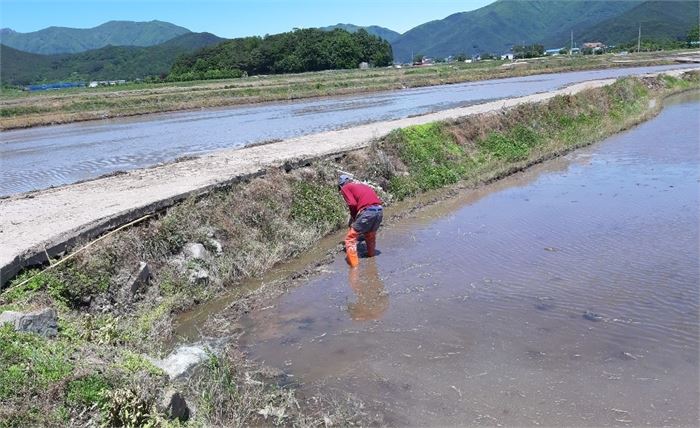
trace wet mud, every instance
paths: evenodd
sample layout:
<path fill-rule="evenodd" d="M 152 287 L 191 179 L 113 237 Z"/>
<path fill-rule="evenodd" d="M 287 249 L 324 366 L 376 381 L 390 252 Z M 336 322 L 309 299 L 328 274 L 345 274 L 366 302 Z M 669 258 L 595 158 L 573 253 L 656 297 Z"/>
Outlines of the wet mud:
<path fill-rule="evenodd" d="M 602 70 L 541 75 L 420 88 L 371 94 L 282 103 L 169 113 L 7 131 L 0 133 L 0 196 L 24 192 L 86 180 L 118 171 L 126 171 L 172 161 L 184 156 L 195 156 L 221 149 L 241 147 L 266 141 L 279 140 L 349 127 L 361 124 L 408 117 L 490 101 L 550 91 L 578 82 L 689 67 L 681 65 Z"/>
<path fill-rule="evenodd" d="M 305 283 L 238 320 L 239 345 L 251 358 L 282 370 L 307 394 L 354 394 L 392 425 L 433 426 L 441 425 L 690 426 L 697 425 L 700 376 L 698 366 L 700 255 L 698 245 L 700 129 L 690 118 L 700 117 L 700 96 L 697 92 L 672 98 L 658 117 L 602 143 L 540 165 L 486 187 L 434 205 L 381 230 L 378 239 L 379 257 L 361 260 L 360 268 L 350 272 L 340 255 Z"/>

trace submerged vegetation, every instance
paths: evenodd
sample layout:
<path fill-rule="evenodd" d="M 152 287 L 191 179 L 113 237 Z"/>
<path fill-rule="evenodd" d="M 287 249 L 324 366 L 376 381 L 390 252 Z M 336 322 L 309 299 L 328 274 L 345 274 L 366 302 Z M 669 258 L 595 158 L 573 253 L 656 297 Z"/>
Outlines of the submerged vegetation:
<path fill-rule="evenodd" d="M 700 86 L 700 73 L 689 73 L 680 78 L 667 77 L 620 80 L 613 85 L 568 96 L 559 96 L 546 103 L 524 105 L 505 111 L 397 130 L 368 148 L 332 158 L 316 160 L 309 165 L 287 172 L 275 169 L 265 175 L 178 204 L 145 223 L 120 232 L 91 247 L 71 261 L 35 277 L 36 269 L 22 273 L 0 296 L 0 311 L 33 309 L 50 306 L 58 311 L 58 336 L 51 340 L 29 333 L 17 333 L 9 326 L 0 327 L 0 426 L 56 425 L 177 426 L 276 424 L 314 426 L 374 423 L 355 398 L 331 396 L 300 397 L 291 386 L 284 386 L 280 374 L 246 361 L 233 345 L 210 355 L 186 383 L 169 378 L 149 357 L 161 357 L 166 350 L 164 343 L 174 334 L 173 316 L 224 291 L 238 295 L 233 303 L 248 311 L 261 296 L 241 286 L 245 279 L 260 276 L 275 264 L 299 254 L 345 224 L 345 209 L 334 184 L 339 168 L 380 186 L 380 195 L 387 204 L 430 190 L 447 186 L 474 187 L 633 126 L 656 112 L 660 103 L 650 103 L 668 94 Z M 167 419 L 169 412 L 159 404 L 164 391 L 174 388 L 181 392 L 193 409 L 188 422 Z M 136 288 L 132 280 L 141 261 L 149 265 L 150 279 Z M 281 291 L 267 288 L 268 296 Z"/>

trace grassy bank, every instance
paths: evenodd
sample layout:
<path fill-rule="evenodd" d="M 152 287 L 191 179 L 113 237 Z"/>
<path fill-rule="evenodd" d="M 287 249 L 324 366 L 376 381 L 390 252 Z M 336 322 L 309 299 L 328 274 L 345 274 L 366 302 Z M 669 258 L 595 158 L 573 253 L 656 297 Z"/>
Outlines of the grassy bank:
<path fill-rule="evenodd" d="M 61 123 L 170 111 L 227 106 L 241 104 L 360 93 L 528 75 L 543 73 L 618 67 L 659 65 L 673 63 L 669 59 L 673 52 L 643 53 L 619 57 L 610 54 L 572 57 L 562 56 L 534 59 L 514 65 L 506 61 L 486 61 L 469 64 L 461 63 L 438 65 L 431 67 L 394 69 L 349 70 L 268 76 L 256 76 L 238 79 L 160 84 L 135 84 L 113 87 L 30 93 L 4 90 L 0 96 L 0 130 Z"/>
<path fill-rule="evenodd" d="M 561 96 L 542 104 L 520 106 L 507 111 L 398 130 L 366 149 L 331 159 L 323 159 L 289 172 L 274 170 L 261 177 L 174 206 L 154 219 L 105 239 L 66 264 L 35 277 L 36 271 L 23 272 L 0 296 L 0 310 L 27 310 L 50 306 L 59 312 L 59 335 L 54 340 L 15 332 L 7 326 L 0 329 L 0 426 L 109 424 L 113 425 L 181 425 L 168 420 L 157 404 L 164 389 L 177 388 L 196 409 L 187 426 L 278 424 L 310 426 L 376 422 L 353 397 L 300 397 L 291 386 L 278 386 L 279 373 L 248 363 L 232 344 L 197 370 L 188 382 L 172 381 L 146 358 L 166 351 L 158 346 L 173 335 L 173 316 L 223 292 L 237 293 L 241 310 L 255 306 L 250 302 L 274 295 L 278 290 L 254 294 L 240 286 L 246 278 L 260 276 L 277 263 L 298 255 L 316 244 L 320 238 L 343 227 L 347 214 L 334 185 L 338 168 L 380 185 L 382 198 L 389 204 L 435 189 L 451 186 L 474 187 L 623 130 L 655 114 L 664 95 L 700 86 L 699 72 L 679 78 L 622 79 L 613 85 L 570 96 Z M 138 290 L 131 289 L 129 280 L 141 262 L 149 263 L 151 280 Z M 196 253 L 191 246 L 196 243 L 205 247 Z"/>

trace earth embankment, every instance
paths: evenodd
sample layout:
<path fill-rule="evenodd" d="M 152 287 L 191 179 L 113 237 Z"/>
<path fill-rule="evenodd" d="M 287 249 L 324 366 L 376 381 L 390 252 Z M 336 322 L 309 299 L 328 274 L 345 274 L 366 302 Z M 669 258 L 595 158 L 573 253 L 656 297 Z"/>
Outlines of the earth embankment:
<path fill-rule="evenodd" d="M 167 414 L 154 406 L 161 394 L 174 388 L 197 408 L 194 425 L 224 426 L 235 420 L 244 425 L 262 425 L 272 414 L 288 425 L 368 425 L 366 406 L 352 406 L 353 401 L 329 403 L 296 394 L 290 385 L 282 385 L 277 373 L 247 364 L 234 343 L 221 352 L 203 355 L 206 361 L 186 383 L 153 365 L 154 359 L 162 358 L 176 332 L 175 315 L 231 295 L 222 334 L 232 339 L 244 331 L 235 315 L 272 309 L 269 300 L 336 255 L 336 251 L 313 258 L 312 266 L 285 271 L 289 278 L 253 289 L 247 281 L 272 271 L 272 267 L 321 245 L 321 237 L 330 237 L 347 223 L 347 214 L 334 182 L 340 169 L 375 184 L 389 210 L 404 214 L 434 197 L 433 189 L 464 193 L 493 181 L 634 126 L 658 113 L 665 96 L 700 87 L 698 72 L 675 76 L 629 78 L 571 95 L 563 94 L 542 102 L 521 102 L 503 110 L 501 102 L 481 114 L 447 116 L 443 120 L 394 129 L 382 138 L 361 140 L 357 129 L 332 134 L 346 138 L 320 147 L 324 139 L 306 140 L 302 150 L 291 142 L 259 147 L 246 155 L 249 163 L 231 172 L 242 155 L 231 152 L 212 156 L 222 177 L 210 175 L 205 158 L 133 173 L 17 197 L 0 202 L 0 209 L 38 200 L 45 213 L 26 211 L 49 236 L 52 225 L 61 225 L 61 215 L 90 213 L 92 224 L 78 222 L 86 239 L 88 227 L 113 226 L 99 214 L 113 205 L 125 216 L 142 215 L 148 203 L 166 205 L 188 194 L 209 193 L 176 203 L 136 226 L 110 234 L 73 258 L 40 273 L 33 268 L 22 273 L 0 295 L 0 310 L 27 313 L 46 307 L 55 309 L 59 336 L 49 340 L 13 331 L 10 325 L 0 329 L 0 364 L 10 368 L 1 372 L 0 392 L 0 418 L 11 426 L 124 425 L 127 416 L 135 424 L 158 424 Z M 131 190 L 147 202 L 122 205 Z M 400 217 L 387 216 L 387 224 L 400 222 Z M 74 201 L 57 198 L 67 190 Z M 245 174 L 261 175 L 245 180 Z M 23 226 L 29 234 L 31 223 Z"/>
<path fill-rule="evenodd" d="M 4 243 L 0 251 L 0 283 L 5 283 L 25 266 L 48 262 L 47 257 L 55 256 L 77 242 L 91 239 L 107 231 L 191 196 L 205 193 L 217 188 L 264 173 L 268 169 L 288 165 L 302 165 L 314 159 L 342 153 L 368 146 L 371 142 L 388 134 L 393 129 L 502 110 L 525 104 L 542 102 L 558 96 L 575 94 L 587 89 L 611 85 L 615 79 L 605 79 L 578 84 L 556 91 L 461 108 L 457 108 L 421 116 L 382 122 L 290 139 L 277 143 L 235 150 L 225 150 L 198 158 L 85 182 L 11 197 L 0 201 L 0 210 L 3 214 L 0 223 Z M 670 76 L 679 76 L 689 70 L 676 70 L 663 73 Z"/>

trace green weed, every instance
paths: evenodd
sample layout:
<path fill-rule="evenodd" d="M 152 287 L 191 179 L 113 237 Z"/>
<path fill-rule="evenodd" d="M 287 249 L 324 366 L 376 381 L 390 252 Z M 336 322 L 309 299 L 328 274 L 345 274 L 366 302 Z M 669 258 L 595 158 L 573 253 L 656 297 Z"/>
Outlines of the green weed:
<path fill-rule="evenodd" d="M 431 123 L 393 131 L 386 139 L 387 144 L 396 146 L 402 162 L 408 166 L 410 176 L 397 176 L 390 179 L 389 191 L 400 200 L 419 191 L 424 191 L 434 189 L 455 183 L 461 179 L 467 171 L 470 161 L 463 148 L 454 142 L 452 138 L 444 132 L 443 124 L 437 123 Z"/>
<path fill-rule="evenodd" d="M 15 332 L 12 326 L 6 324 L 0 327 L 0 366 L 4 368 L 0 372 L 0 400 L 15 398 L 20 399 L 43 392 L 48 386 L 64 379 L 74 370 L 69 358 L 73 350 L 61 341 L 51 341 L 31 333 L 21 333 Z"/>
<path fill-rule="evenodd" d="M 525 159 L 529 153 L 529 146 L 523 142 L 516 140 L 505 134 L 497 132 L 493 132 L 485 139 L 478 142 L 479 147 L 497 159 L 510 162 Z"/>
<path fill-rule="evenodd" d="M 43 290 L 48 289 L 50 294 L 58 294 L 65 286 L 59 277 L 52 272 L 39 273 L 39 269 L 30 269 L 17 276 L 9 285 L 7 289 L 0 295 L 0 299 L 4 304 L 19 303 L 25 303 L 29 302 L 36 292 Z"/>
<path fill-rule="evenodd" d="M 103 400 L 105 391 L 110 387 L 108 380 L 104 377 L 98 374 L 90 374 L 90 375 L 69 382 L 66 388 L 66 402 L 72 406 L 91 406 L 92 404 L 99 403 Z"/>
<path fill-rule="evenodd" d="M 152 364 L 151 362 L 141 355 L 135 353 L 125 349 L 122 353 L 121 360 L 117 363 L 117 367 L 125 370 L 129 373 L 134 374 L 141 372 L 157 377 L 164 375 L 164 372 L 159 368 Z"/>
<path fill-rule="evenodd" d="M 342 204 L 342 200 L 337 189 L 329 185 L 323 185 L 311 182 L 311 183 L 301 181 L 296 183 L 294 187 L 291 211 L 291 217 L 298 222 L 304 225 L 310 226 L 314 226 L 320 229 L 327 229 L 342 223 L 346 216 L 346 211 Z"/>
<path fill-rule="evenodd" d="M 498 132 L 494 132 L 490 134 L 484 139 L 477 142 L 477 145 L 486 153 L 500 160 L 508 162 L 512 162 L 526 159 L 532 148 L 542 143 L 543 139 L 539 134 L 532 129 L 523 125 L 516 125 L 513 129 L 505 133 Z"/>
<path fill-rule="evenodd" d="M 29 106 L 23 107 L 3 107 L 0 111 L 0 117 L 9 117 L 29 115 L 33 114 L 44 113 L 51 110 L 37 106 Z"/>
<path fill-rule="evenodd" d="M 104 425 L 108 426 L 131 427 L 145 427 L 145 428 L 158 426 L 159 417 L 152 400 L 148 397 L 138 388 L 121 388 L 114 390 L 104 390 L 102 394 L 102 403 L 100 407 L 102 412 Z"/>

